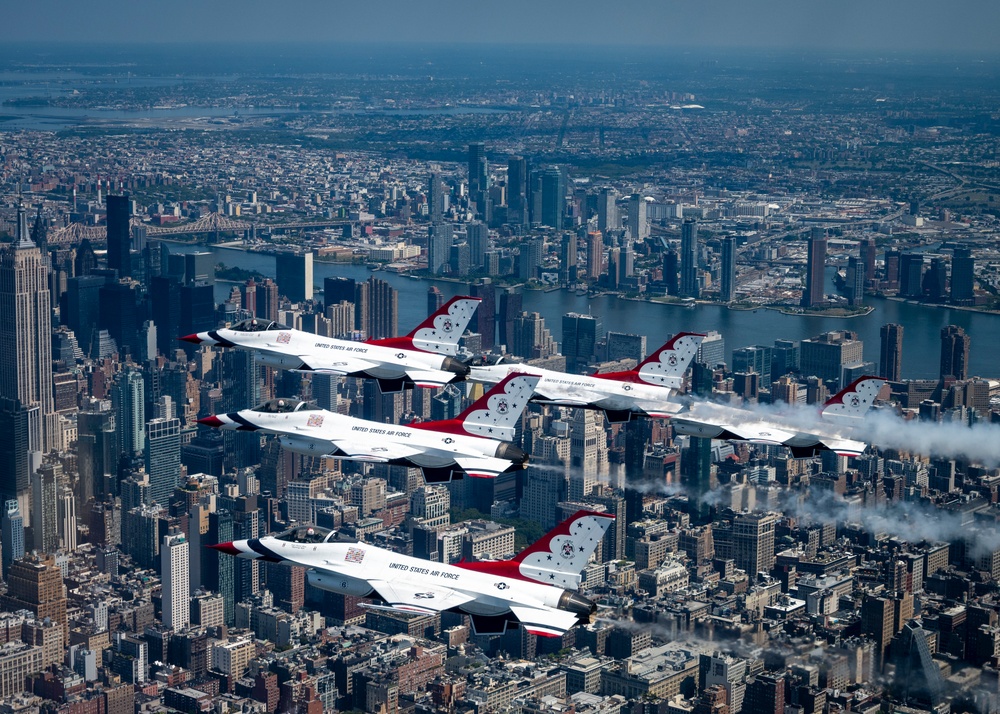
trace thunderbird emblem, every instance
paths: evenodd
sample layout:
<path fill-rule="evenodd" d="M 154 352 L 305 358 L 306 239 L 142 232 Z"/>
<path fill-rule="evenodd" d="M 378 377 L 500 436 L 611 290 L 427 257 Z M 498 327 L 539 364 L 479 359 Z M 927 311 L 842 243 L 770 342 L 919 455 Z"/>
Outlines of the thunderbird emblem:
<path fill-rule="evenodd" d="M 677 365 L 678 363 L 678 359 L 676 355 L 674 354 L 670 354 L 667 360 L 668 365 L 672 366 L 672 367 Z"/>
<path fill-rule="evenodd" d="M 508 402 L 504 399 L 501 399 L 497 404 L 496 409 L 499 413 L 504 414 L 508 412 L 509 408 Z"/>
<path fill-rule="evenodd" d="M 860 398 L 856 395 L 852 395 L 852 396 L 849 401 L 851 406 L 853 407 L 857 407 L 859 406 L 861 402 Z"/>
<path fill-rule="evenodd" d="M 441 329 L 446 332 L 452 332 L 454 325 L 451 319 L 445 319 L 442 323 Z"/>
<path fill-rule="evenodd" d="M 565 542 L 561 547 L 561 556 L 567 559 L 572 558 L 575 552 L 574 545 L 570 542 Z"/>

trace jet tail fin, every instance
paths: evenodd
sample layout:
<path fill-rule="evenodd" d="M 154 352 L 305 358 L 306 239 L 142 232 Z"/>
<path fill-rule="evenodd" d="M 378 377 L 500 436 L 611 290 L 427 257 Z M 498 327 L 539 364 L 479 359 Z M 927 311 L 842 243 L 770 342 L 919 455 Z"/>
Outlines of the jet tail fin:
<path fill-rule="evenodd" d="M 641 382 L 652 385 L 677 389 L 681 386 L 684 373 L 697 353 L 699 347 L 706 334 L 682 332 L 677 334 L 650 355 L 634 369 L 630 371 L 592 375 L 600 378 L 620 381 Z"/>
<path fill-rule="evenodd" d="M 459 340 L 464 333 L 482 298 L 458 296 L 451 299 L 427 318 L 406 336 L 374 340 L 369 340 L 370 344 L 397 348 L 412 349 L 454 357 L 458 352 Z"/>
<path fill-rule="evenodd" d="M 455 419 L 410 424 L 410 427 L 434 431 L 441 431 L 511 441 L 514 437 L 516 425 L 529 401 L 540 378 L 536 375 L 513 373 L 500 381 Z"/>
<path fill-rule="evenodd" d="M 858 419 L 863 418 L 873 404 L 886 380 L 880 377 L 864 376 L 857 379 L 828 400 L 824 405 L 821 413 L 824 418 L 841 419 Z"/>

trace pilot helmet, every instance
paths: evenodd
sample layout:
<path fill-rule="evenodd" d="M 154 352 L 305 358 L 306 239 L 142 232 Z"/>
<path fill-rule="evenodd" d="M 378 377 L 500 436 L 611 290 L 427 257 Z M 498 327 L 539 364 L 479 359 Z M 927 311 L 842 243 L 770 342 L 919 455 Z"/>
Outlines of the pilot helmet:
<path fill-rule="evenodd" d="M 307 530 L 307 535 L 310 536 L 310 537 L 315 535 L 315 530 L 311 527 L 310 526 Z"/>

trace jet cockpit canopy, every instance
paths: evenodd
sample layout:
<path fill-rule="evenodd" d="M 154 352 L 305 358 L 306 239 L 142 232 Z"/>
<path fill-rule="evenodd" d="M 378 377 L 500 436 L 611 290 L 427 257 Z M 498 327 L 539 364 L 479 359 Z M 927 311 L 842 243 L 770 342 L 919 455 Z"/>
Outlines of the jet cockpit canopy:
<path fill-rule="evenodd" d="M 253 408 L 252 411 L 264 413 L 286 413 L 318 410 L 320 408 L 313 403 L 287 398 L 278 398 L 269 400 Z"/>
<path fill-rule="evenodd" d="M 310 544 L 342 542 L 354 543 L 358 540 L 334 530 L 312 525 L 304 525 L 294 527 L 272 536 L 279 540 L 295 543 Z"/>
<path fill-rule="evenodd" d="M 269 331 L 288 330 L 288 327 L 278 322 L 254 317 L 242 321 L 233 325 L 229 329 L 240 332 L 256 332 Z"/>

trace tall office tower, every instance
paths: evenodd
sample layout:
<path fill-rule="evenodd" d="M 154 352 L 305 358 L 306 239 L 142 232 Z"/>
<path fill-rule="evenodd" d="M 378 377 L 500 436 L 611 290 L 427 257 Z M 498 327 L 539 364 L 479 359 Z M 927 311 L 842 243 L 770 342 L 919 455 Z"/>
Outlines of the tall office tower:
<path fill-rule="evenodd" d="M 715 686 L 724 687 L 726 694 L 725 699 L 728 703 L 728 711 L 732 714 L 739 714 L 744 708 L 744 701 L 746 690 L 747 660 L 717 651 L 710 655 L 704 653 L 700 654 L 699 669 L 699 678 L 703 689 Z"/>
<path fill-rule="evenodd" d="M 355 280 L 349 278 L 339 277 L 328 277 L 324 279 L 324 308 L 335 306 L 345 301 L 349 302 L 353 304 L 356 297 L 356 288 L 357 284 Z"/>
<path fill-rule="evenodd" d="M 165 628 L 176 630 L 181 630 L 190 624 L 190 569 L 189 544 L 184 534 L 176 527 L 171 527 L 170 532 L 164 536 L 160 550 L 160 570 L 162 586 L 162 621 Z"/>
<path fill-rule="evenodd" d="M 275 605 L 292 614 L 296 614 L 304 606 L 305 576 L 305 569 L 300 567 L 289 567 L 283 564 L 268 562 L 266 569 L 268 590 L 273 593 Z"/>
<path fill-rule="evenodd" d="M 827 246 L 824 229 L 815 227 L 812 231 L 808 246 L 808 251 L 806 275 L 806 283 L 801 302 L 802 307 L 813 307 L 825 303 L 825 269 Z"/>
<path fill-rule="evenodd" d="M 522 313 L 522 296 L 512 288 L 508 287 L 503 289 L 500 294 L 498 319 L 499 325 L 499 343 L 511 350 L 514 322 Z"/>
<path fill-rule="evenodd" d="M 83 275 L 68 279 L 64 306 L 61 310 L 62 322 L 74 331 L 79 344 L 85 355 L 90 355 L 93 336 L 100 312 L 100 291 L 106 282 L 104 276 L 92 275 Z"/>
<path fill-rule="evenodd" d="M 679 259 L 679 255 L 675 249 L 671 248 L 664 253 L 663 262 L 663 277 L 666 293 L 673 296 L 678 296 L 680 288 L 678 279 Z"/>
<path fill-rule="evenodd" d="M 365 316 L 365 331 L 368 339 L 378 339 L 396 337 L 398 333 L 398 292 L 386 281 L 372 277 L 365 283 L 368 287 L 369 311 Z"/>
<path fill-rule="evenodd" d="M 608 249 L 607 260 L 607 266 L 606 285 L 613 290 L 618 290 L 622 278 L 621 251 L 617 244 Z"/>
<path fill-rule="evenodd" d="M 253 278 L 249 278 L 241 288 L 241 305 L 242 309 L 256 315 L 256 290 L 257 284 Z"/>
<path fill-rule="evenodd" d="M 180 479 L 181 470 L 180 455 L 180 420 L 176 418 L 170 419 L 152 419 L 146 425 L 145 466 L 146 472 L 149 476 L 150 487 L 149 492 L 151 500 L 163 507 L 168 507 Z"/>
<path fill-rule="evenodd" d="M 112 404 L 115 412 L 118 437 L 118 453 L 133 456 L 143 451 L 145 444 L 145 387 L 143 373 L 134 368 L 127 368 L 116 376 L 112 389 Z"/>
<path fill-rule="evenodd" d="M 758 345 L 733 350 L 732 367 L 732 372 L 749 373 L 754 372 L 760 376 L 760 383 L 766 385 L 770 384 L 772 380 L 771 368 L 772 358 L 772 347 Z"/>
<path fill-rule="evenodd" d="M 641 241 L 648 237 L 649 233 L 649 226 L 647 218 L 647 208 L 645 198 L 641 193 L 634 193 L 629 200 L 629 212 L 628 221 L 629 233 L 633 241 Z"/>
<path fill-rule="evenodd" d="M 680 474 L 681 482 L 687 491 L 689 502 L 689 514 L 693 523 L 698 525 L 711 522 L 711 512 L 707 497 L 711 490 L 712 482 L 711 439 L 696 437 L 690 437 L 687 448 L 683 450 L 680 465 Z"/>
<path fill-rule="evenodd" d="M 77 547 L 77 527 L 76 504 L 73 490 L 67 486 L 59 486 L 57 493 L 57 536 L 60 546 L 64 552 L 73 553 Z"/>
<path fill-rule="evenodd" d="M 157 328 L 157 350 L 164 356 L 173 355 L 179 346 L 176 337 L 187 333 L 181 332 L 180 307 L 180 292 L 181 286 L 177 279 L 164 275 L 155 277 L 150 280 L 149 300 L 150 306 L 150 315 Z M 96 334 L 92 341 L 91 354 L 95 353 L 98 346 Z"/>
<path fill-rule="evenodd" d="M 23 519 L 17 499 L 11 499 L 6 501 L 0 525 L 0 541 L 2 545 L 2 577 L 6 581 L 12 563 L 23 558 L 25 554 L 25 541 Z"/>
<path fill-rule="evenodd" d="M 206 589 L 219 593 L 223 596 L 225 619 L 226 624 L 233 624 L 235 612 L 235 558 L 211 549 L 205 549 L 202 555 L 202 586 Z M 209 527 L 203 538 L 205 543 L 216 543 L 229 542 L 235 539 L 232 513 L 227 509 L 223 508 L 209 514 Z"/>
<path fill-rule="evenodd" d="M 947 286 L 947 264 L 944 258 L 936 257 L 931 260 L 930 267 L 924 275 L 922 281 L 922 292 L 925 297 L 933 302 L 940 302 L 944 300 L 946 296 Z"/>
<path fill-rule="evenodd" d="M 227 412 L 239 411 L 259 404 L 261 400 L 261 381 L 259 377 L 260 371 L 255 363 L 253 355 L 247 351 L 231 349 L 222 351 L 221 358 L 222 409 Z M 260 456 L 260 434 L 256 432 L 244 432 L 223 430 L 225 450 L 225 469 L 248 467 L 258 464 Z"/>
<path fill-rule="evenodd" d="M 860 251 L 860 258 L 864 272 L 863 282 L 865 290 L 875 289 L 877 280 L 875 267 L 876 263 L 877 250 L 874 238 L 866 238 L 861 240 Z"/>
<path fill-rule="evenodd" d="M 733 532 L 734 558 L 737 566 L 748 574 L 769 573 L 774 566 L 776 560 L 775 549 L 775 528 L 779 518 L 777 514 L 754 512 L 737 514 L 733 520 Z"/>
<path fill-rule="evenodd" d="M 291 301 L 297 303 L 312 299 L 314 282 L 313 271 L 313 255 L 312 251 L 300 253 L 279 253 L 276 257 L 276 281 L 284 295 Z"/>
<path fill-rule="evenodd" d="M 106 330 L 118 346 L 121 355 L 130 354 L 138 361 L 139 344 L 140 286 L 137 281 L 128 278 L 107 283 L 99 289 L 99 309 L 97 327 Z M 214 325 L 209 325 L 207 330 Z"/>
<path fill-rule="evenodd" d="M 508 160 L 507 187 L 508 201 L 508 223 L 514 225 L 524 225 L 528 223 L 529 215 L 527 199 L 527 165 L 525 159 L 520 156 L 511 156 Z"/>
<path fill-rule="evenodd" d="M 845 367 L 862 364 L 864 360 L 863 355 L 863 341 L 858 339 L 857 333 L 849 331 L 831 331 L 800 342 L 800 370 L 804 376 L 815 376 L 826 382 L 841 382 Z"/>
<path fill-rule="evenodd" d="M 571 501 L 578 501 L 589 497 L 600 478 L 607 471 L 607 438 L 603 426 L 603 413 L 597 410 L 583 409 L 575 409 L 570 429 L 570 460 L 568 496 Z"/>
<path fill-rule="evenodd" d="M 725 340 L 721 333 L 714 331 L 709 331 L 699 347 L 696 357 L 695 362 L 700 363 L 712 368 L 725 363 Z"/>
<path fill-rule="evenodd" d="M 587 234 L 587 279 L 594 281 L 599 279 L 603 271 L 603 266 L 604 246 L 601 232 L 591 232 Z"/>
<path fill-rule="evenodd" d="M 903 341 L 903 325 L 890 323 L 882 326 L 880 331 L 881 341 L 880 364 L 879 375 L 890 381 L 897 382 L 901 380 L 901 368 Z"/>
<path fill-rule="evenodd" d="M 468 296 L 481 298 L 475 317 L 475 331 L 481 335 L 481 344 L 483 351 L 491 351 L 496 343 L 496 287 L 489 278 L 483 278 L 476 281 L 469 286 Z"/>
<path fill-rule="evenodd" d="M 131 273 L 131 260 L 130 256 L 131 238 L 130 220 L 131 216 L 131 202 L 128 194 L 118 196 L 108 194 L 107 199 L 107 252 L 108 268 L 118 271 L 118 278 L 130 277 Z"/>
<path fill-rule="evenodd" d="M 630 239 L 626 239 L 622 248 L 621 255 L 621 264 L 620 275 L 622 279 L 634 276 L 634 264 L 635 260 L 634 249 L 634 242 Z"/>
<path fill-rule="evenodd" d="M 55 414 L 52 389 L 51 304 L 48 283 L 47 260 L 30 240 L 23 203 L 18 204 L 15 241 L 0 252 L 0 313 L 5 317 L 0 324 L 0 408 L 12 415 L 24 409 L 28 415 L 28 450 L 46 453 L 59 445 L 58 418 Z"/>
<path fill-rule="evenodd" d="M 553 340 L 543 318 L 537 313 L 523 313 L 514 320 L 512 332 L 512 340 L 508 347 L 509 351 L 516 355 L 522 356 L 528 359 L 537 359 L 551 356 L 556 353 L 558 346 Z"/>
<path fill-rule="evenodd" d="M 923 254 L 905 253 L 899 256 L 899 296 L 903 297 L 920 298 L 923 293 L 923 274 L 924 258 Z"/>
<path fill-rule="evenodd" d="M 467 241 L 469 243 L 471 255 L 471 263 L 473 270 L 477 270 L 483 267 L 485 263 L 485 256 L 490 247 L 489 233 L 487 225 L 479 220 L 468 224 L 466 227 Z"/>
<path fill-rule="evenodd" d="M 279 288 L 277 284 L 268 277 L 256 286 L 256 316 L 264 320 L 278 320 L 279 300 Z"/>
<path fill-rule="evenodd" d="M 568 313 L 562 317 L 563 354 L 566 358 L 568 371 L 575 372 L 586 366 L 595 354 L 596 344 L 604 335 L 600 318 L 595 316 L 575 313 Z"/>
<path fill-rule="evenodd" d="M 488 182 L 488 165 L 485 152 L 485 145 L 481 142 L 469 143 L 468 150 L 468 163 L 469 191 L 472 198 L 478 201 L 477 193 L 486 191 L 489 187 Z"/>
<path fill-rule="evenodd" d="M 846 274 L 845 286 L 845 290 L 849 305 L 856 306 L 862 305 L 864 301 L 864 282 L 865 270 L 864 265 L 860 258 L 851 255 L 848 260 L 848 266 Z"/>
<path fill-rule="evenodd" d="M 64 594 L 64 586 L 61 571 L 53 556 L 32 554 L 12 563 L 7 580 L 8 586 L 6 594 L 0 598 L 0 605 L 5 611 L 14 612 L 23 609 L 31 611 L 40 620 L 48 618 L 64 627 L 64 642 L 68 637 L 67 599 Z"/>
<path fill-rule="evenodd" d="M 539 275 L 538 271 L 541 267 L 544 253 L 544 238 L 539 235 L 521 243 L 520 248 L 518 277 L 522 280 L 528 281 L 538 279 Z"/>
<path fill-rule="evenodd" d="M 442 307 L 445 301 L 444 296 L 438 287 L 432 286 L 428 289 L 427 296 L 427 314 L 430 315 L 432 314 Z"/>
<path fill-rule="evenodd" d="M 557 504 L 567 500 L 568 489 L 566 473 L 562 469 L 552 466 L 541 468 L 530 465 L 525 473 L 523 492 L 521 503 L 521 517 L 540 524 L 547 531 L 557 525 L 556 516 Z"/>
<path fill-rule="evenodd" d="M 755 714 L 785 714 L 785 684 L 783 675 L 770 675 L 758 674 L 747 683 L 744 709 Z"/>
<path fill-rule="evenodd" d="M 429 178 L 427 199 L 428 201 L 428 214 L 432 223 L 440 223 L 443 218 L 445 206 L 444 188 L 441 174 L 437 171 L 431 171 Z"/>
<path fill-rule="evenodd" d="M 446 223 L 437 223 L 428 226 L 428 269 L 432 274 L 437 275 L 444 273 L 444 268 L 449 264 L 450 248 L 454 241 L 453 225 Z"/>
<path fill-rule="evenodd" d="M 942 379 L 951 376 L 958 380 L 964 380 L 968 378 L 968 367 L 971 344 L 971 339 L 962 328 L 954 325 L 949 325 L 941 329 L 941 344 L 940 375 Z"/>
<path fill-rule="evenodd" d="M 452 274 L 460 277 L 468 276 L 471 268 L 471 251 L 467 242 L 454 243 L 450 248 L 449 263 L 450 270 Z"/>
<path fill-rule="evenodd" d="M 20 501 L 23 508 L 27 511 L 31 482 L 31 475 L 41 458 L 41 453 L 30 448 L 30 431 L 31 421 L 37 410 L 30 410 L 20 406 L 16 401 L 0 400 L 0 432 L 6 436 L 0 440 L 0 497 L 4 501 L 15 499 Z"/>
<path fill-rule="evenodd" d="M 624 359 L 631 359 L 640 362 L 645 359 L 647 352 L 647 339 L 645 335 L 640 335 L 609 331 L 607 335 L 606 345 L 607 353 L 604 357 L 609 361 L 616 361 Z"/>
<path fill-rule="evenodd" d="M 736 239 L 732 236 L 725 236 L 721 242 L 721 277 L 720 298 L 722 302 L 729 303 L 733 301 L 735 297 L 736 279 Z"/>
<path fill-rule="evenodd" d="M 800 361 L 799 357 L 800 353 L 800 345 L 798 341 L 786 340 L 776 340 L 772 349 L 772 356 L 771 375 L 773 379 L 783 376 L 791 372 L 798 372 Z"/>
<path fill-rule="evenodd" d="M 682 230 L 680 264 L 680 277 L 679 292 L 680 296 L 690 298 L 700 298 L 698 226 L 696 219 L 686 219 L 682 225 Z"/>
<path fill-rule="evenodd" d="M 897 638 L 893 639 L 890 659 L 895 665 L 893 684 L 891 690 L 900 700 L 924 705 L 932 710 L 936 710 L 944 701 L 947 684 L 944 679 L 939 665 L 932 655 L 931 638 L 937 643 L 942 634 L 922 628 L 918 621 L 910 621 L 903 625 Z"/>
<path fill-rule="evenodd" d="M 222 507 L 231 511 L 233 515 L 233 531 L 234 539 L 239 540 L 257 538 L 262 534 L 260 517 L 259 500 L 256 494 L 234 498 L 220 498 L 219 502 Z M 260 591 L 261 562 L 257 560 L 250 560 L 234 558 L 237 562 L 234 570 L 235 590 L 234 596 L 238 602 Z"/>
<path fill-rule="evenodd" d="M 975 301 L 974 283 L 975 260 L 971 248 L 963 247 L 955 249 L 952 261 L 951 286 L 950 298 L 953 304 L 966 306 L 973 305 Z"/>
<path fill-rule="evenodd" d="M 43 464 L 32 476 L 32 503 L 31 507 L 32 523 L 32 548 L 42 553 L 54 553 L 59 549 L 58 526 L 58 508 L 57 499 L 59 480 L 63 470 L 50 464 Z"/>
<path fill-rule="evenodd" d="M 555 166 L 551 166 L 543 171 L 540 178 L 541 186 L 541 212 L 540 223 L 558 230 L 562 230 L 566 189 L 564 176 L 562 170 Z"/>
<path fill-rule="evenodd" d="M 633 419 L 623 425 L 625 434 L 624 465 L 625 478 L 624 489 L 624 506 L 626 513 L 626 519 L 629 523 L 643 518 L 645 495 L 656 488 L 656 484 L 647 476 L 645 468 L 645 457 L 647 445 L 652 437 L 652 421 L 647 419 Z"/>
<path fill-rule="evenodd" d="M 598 197 L 597 206 L 598 222 L 597 226 L 599 231 L 605 236 L 610 236 L 610 234 L 619 230 L 621 225 L 618 213 L 617 202 L 617 191 L 610 187 L 605 187 L 601 189 Z"/>

